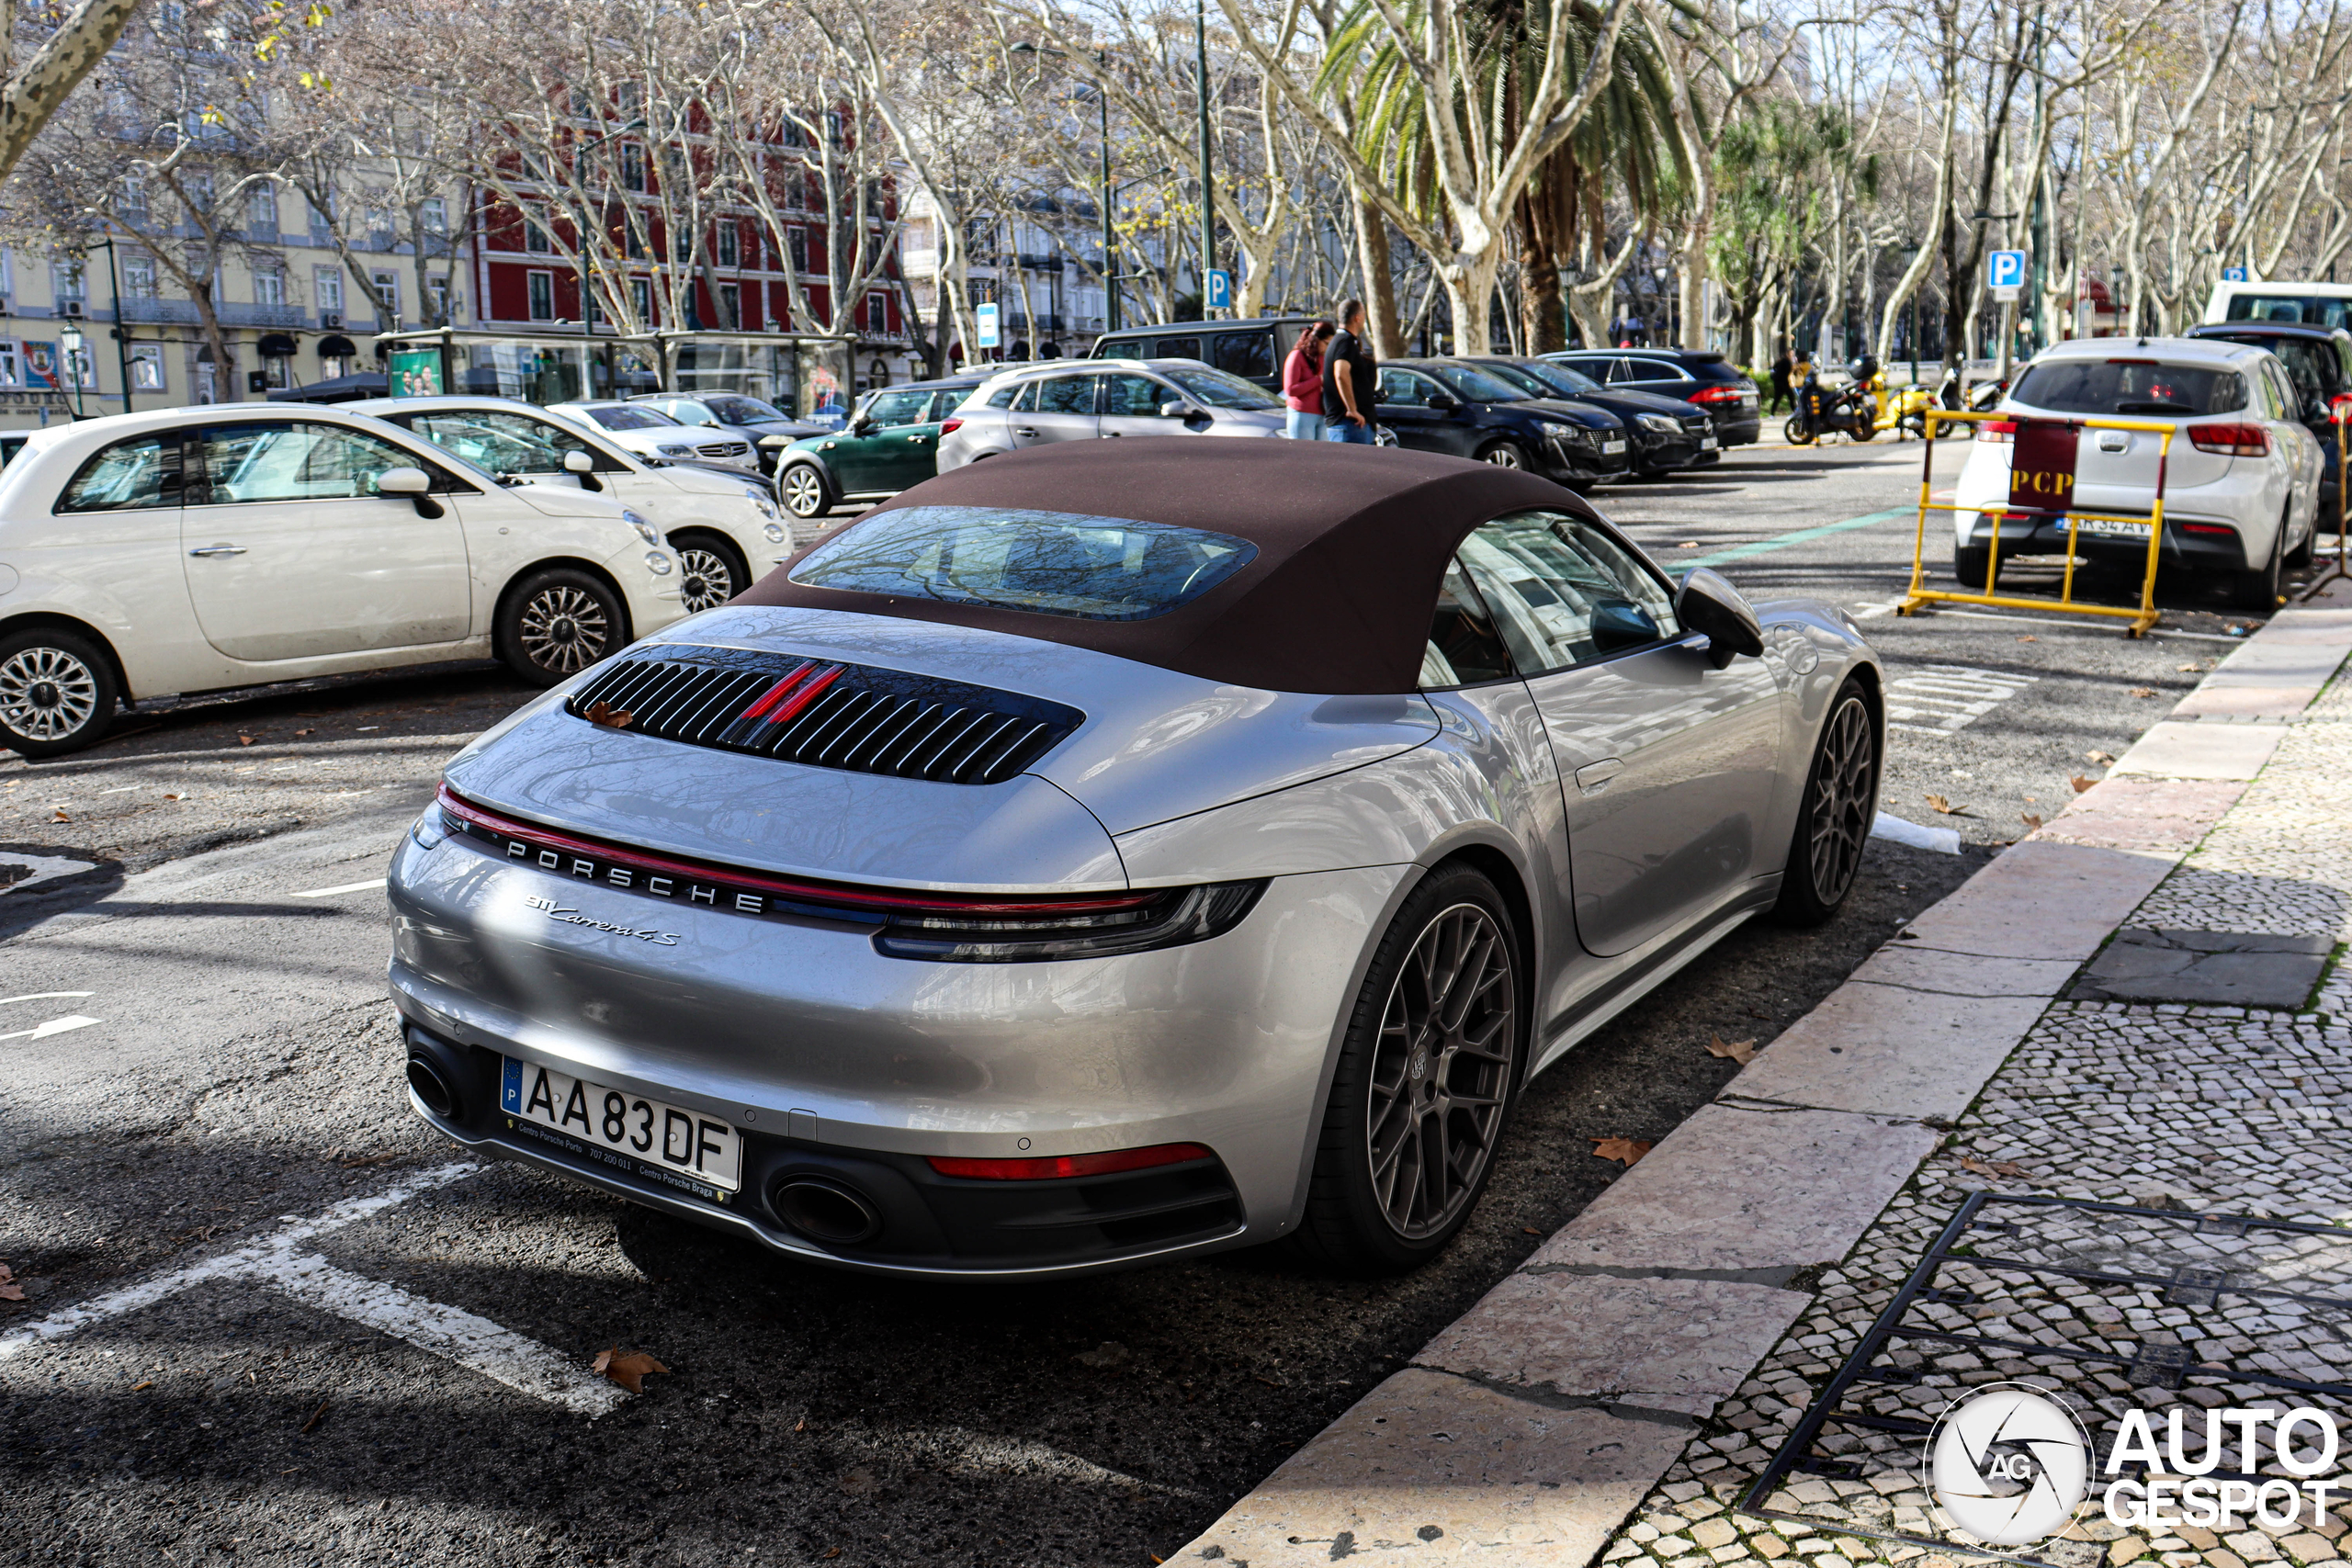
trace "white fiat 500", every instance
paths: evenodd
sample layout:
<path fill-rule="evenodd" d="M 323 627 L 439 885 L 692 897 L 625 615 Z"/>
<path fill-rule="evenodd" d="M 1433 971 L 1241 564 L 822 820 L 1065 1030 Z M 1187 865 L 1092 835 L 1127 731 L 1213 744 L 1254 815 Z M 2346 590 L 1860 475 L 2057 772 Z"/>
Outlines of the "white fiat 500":
<path fill-rule="evenodd" d="M 86 747 L 106 733 L 123 701 L 494 654 L 527 681 L 550 685 L 682 615 L 677 563 L 650 520 L 613 498 L 562 485 L 507 480 L 385 423 L 327 407 L 264 410 L 229 405 L 112 416 L 38 431 L 0 475 L 0 743 L 32 757 Z"/>
<path fill-rule="evenodd" d="M 573 486 L 608 495 L 650 518 L 679 558 L 684 608 L 691 614 L 724 603 L 793 553 L 793 538 L 769 491 L 739 471 L 631 453 L 596 431 L 582 428 L 518 400 L 474 395 L 371 400 L 345 406 L 412 431 L 494 473 Z"/>
<path fill-rule="evenodd" d="M 2173 425 L 2169 452 L 2153 432 L 2083 429 L 2077 434 L 2071 513 L 2002 516 L 1997 545 L 2003 563 L 2020 556 L 2066 554 L 2069 514 L 2086 513 L 2074 534 L 2078 556 L 2137 570 L 2144 563 L 2162 453 L 2165 485 L 2161 562 L 2226 577 L 2233 604 L 2264 612 L 2277 607 L 2282 565 L 2306 558 L 2313 537 L 2324 457 L 2286 368 L 2267 349 L 2217 340 L 2105 338 L 2071 341 L 2047 349 L 2027 367 L 1993 422 L 1979 423 L 1955 492 L 1954 571 L 1965 584 L 1982 588 L 1991 566 L 1995 516 L 2010 500 L 2012 457 L 2019 420 L 2103 418 Z"/>

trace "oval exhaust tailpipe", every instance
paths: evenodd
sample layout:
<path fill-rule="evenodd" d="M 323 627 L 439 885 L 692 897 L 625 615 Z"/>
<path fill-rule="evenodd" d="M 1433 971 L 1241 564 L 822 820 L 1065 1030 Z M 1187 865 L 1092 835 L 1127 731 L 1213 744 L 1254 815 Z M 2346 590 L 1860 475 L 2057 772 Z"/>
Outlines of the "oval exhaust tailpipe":
<path fill-rule="evenodd" d="M 771 1192 L 770 1206 L 788 1226 L 812 1239 L 831 1245 L 848 1246 L 868 1241 L 882 1231 L 881 1218 L 871 1203 L 854 1189 L 833 1180 L 809 1176 L 791 1176 L 778 1181 Z"/>
<path fill-rule="evenodd" d="M 412 1052 L 405 1066 L 407 1082 L 427 1110 L 444 1120 L 458 1121 L 460 1104 L 458 1096 L 437 1065 L 421 1052 Z"/>

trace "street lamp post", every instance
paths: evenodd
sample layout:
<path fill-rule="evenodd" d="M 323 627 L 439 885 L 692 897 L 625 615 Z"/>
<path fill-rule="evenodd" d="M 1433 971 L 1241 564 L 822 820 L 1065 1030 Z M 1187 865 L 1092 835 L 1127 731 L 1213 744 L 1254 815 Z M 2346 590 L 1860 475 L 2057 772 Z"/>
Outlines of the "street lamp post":
<path fill-rule="evenodd" d="M 1196 0 L 1196 84 L 1199 115 L 1199 180 L 1202 207 L 1200 238 L 1203 273 L 1200 281 L 1203 321 L 1208 320 L 1208 272 L 1216 269 L 1216 259 L 1212 157 L 1212 123 L 1208 63 L 1205 44 L 1205 0 Z"/>
<path fill-rule="evenodd" d="M 82 329 L 69 318 L 59 332 L 60 346 L 63 360 L 62 369 L 73 389 L 74 404 L 74 416 L 77 420 L 87 416 L 82 389 L 81 368 L 85 342 Z"/>
<path fill-rule="evenodd" d="M 1911 360 L 1911 384 L 1915 389 L 1919 383 L 1918 290 L 1915 286 L 1905 302 L 1907 314 L 1906 333 Z M 1917 240 L 1906 240 L 1901 248 L 1905 258 L 1905 269 L 1906 273 L 1915 263 L 1921 247 Z"/>

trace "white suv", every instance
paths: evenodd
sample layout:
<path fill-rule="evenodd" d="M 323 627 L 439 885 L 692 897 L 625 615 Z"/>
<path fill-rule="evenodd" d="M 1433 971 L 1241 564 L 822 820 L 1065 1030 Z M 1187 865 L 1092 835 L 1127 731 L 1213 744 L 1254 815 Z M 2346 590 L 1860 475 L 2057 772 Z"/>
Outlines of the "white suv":
<path fill-rule="evenodd" d="M 34 758 L 91 745 L 113 724 L 119 702 L 420 663 L 497 656 L 531 683 L 550 686 L 682 615 L 677 563 L 650 520 L 610 497 L 563 485 L 505 480 L 401 429 L 335 407 L 268 405 L 184 408 L 105 417 L 37 431 L 0 475 L 0 744 Z"/>
<path fill-rule="evenodd" d="M 2104 338 L 2070 341 L 2047 349 L 2027 367 L 1996 412 L 2043 419 L 2098 417 L 2168 423 L 2176 427 L 2165 465 L 2164 564 L 2227 574 L 2233 604 L 2264 612 L 2277 607 L 2282 564 L 2307 558 L 2314 534 L 2324 457 L 2285 367 L 2267 349 L 2217 340 Z M 2072 508 L 2112 519 L 2080 523 L 2075 548 L 2083 558 L 2138 570 L 2146 552 L 2157 477 L 2161 438 L 2152 433 L 2084 429 L 2078 434 Z M 1965 585 L 1981 588 L 1986 581 L 1996 513 L 2008 502 L 2015 420 L 1979 423 L 1955 492 L 1954 571 Z M 2065 554 L 2068 532 L 2065 515 L 2011 516 L 1999 524 L 2000 557 Z"/>

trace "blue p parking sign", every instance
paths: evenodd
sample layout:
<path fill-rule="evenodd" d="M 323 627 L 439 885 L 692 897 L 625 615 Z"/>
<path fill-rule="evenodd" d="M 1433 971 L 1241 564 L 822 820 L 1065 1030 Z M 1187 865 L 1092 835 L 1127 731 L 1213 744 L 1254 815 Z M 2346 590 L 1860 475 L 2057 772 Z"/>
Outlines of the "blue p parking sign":
<path fill-rule="evenodd" d="M 2020 250 L 1997 250 L 1990 253 L 1988 260 L 1987 281 L 1990 288 L 1996 290 L 2021 288 L 2026 280 L 2027 253 Z"/>
<path fill-rule="evenodd" d="M 2221 275 L 2222 282 L 2240 283 L 2248 281 L 2247 268 L 2244 265 L 2223 267 Z"/>
<path fill-rule="evenodd" d="M 1232 277 L 1229 270 L 1209 270 L 1206 275 L 1206 307 L 1210 309 L 1230 309 L 1232 305 Z"/>

